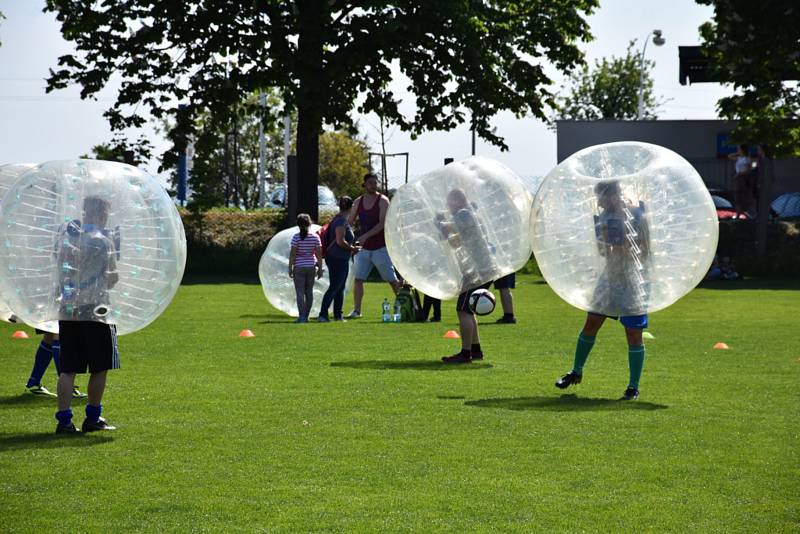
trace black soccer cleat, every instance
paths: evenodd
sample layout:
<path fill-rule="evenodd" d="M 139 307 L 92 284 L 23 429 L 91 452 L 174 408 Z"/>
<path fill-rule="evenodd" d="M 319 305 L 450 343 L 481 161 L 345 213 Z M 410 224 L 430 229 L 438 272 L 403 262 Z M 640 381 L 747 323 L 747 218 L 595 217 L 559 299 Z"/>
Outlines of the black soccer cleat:
<path fill-rule="evenodd" d="M 555 386 L 560 389 L 565 389 L 574 384 L 576 385 L 582 382 L 582 375 L 578 374 L 573 371 L 571 371 L 564 375 L 556 381 Z"/>
<path fill-rule="evenodd" d="M 623 395 L 620 399 L 621 400 L 629 401 L 638 399 L 639 395 L 639 390 L 633 387 L 629 387 L 625 391 Z"/>
<path fill-rule="evenodd" d="M 111 431 L 116 430 L 116 427 L 109 425 L 101 416 L 97 421 L 91 422 L 88 419 L 83 422 L 81 430 L 85 433 L 99 431 Z"/>
<path fill-rule="evenodd" d="M 68 425 L 63 425 L 59 423 L 56 428 L 55 433 L 58 434 L 75 434 L 80 433 L 71 421 Z"/>
<path fill-rule="evenodd" d="M 495 321 L 495 324 L 515 324 L 517 323 L 517 319 L 513 316 L 505 316 L 505 315 Z"/>

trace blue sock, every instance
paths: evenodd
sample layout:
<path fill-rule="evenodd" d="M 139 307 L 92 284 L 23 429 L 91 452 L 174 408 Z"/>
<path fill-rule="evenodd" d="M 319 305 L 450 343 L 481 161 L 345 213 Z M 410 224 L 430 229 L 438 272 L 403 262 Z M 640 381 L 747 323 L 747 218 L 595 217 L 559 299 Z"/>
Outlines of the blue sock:
<path fill-rule="evenodd" d="M 60 355 L 60 341 L 55 340 L 52 345 L 52 352 L 53 362 L 55 366 L 57 374 L 59 375 L 61 374 Z"/>
<path fill-rule="evenodd" d="M 40 384 L 43 376 L 52 358 L 52 347 L 43 341 L 42 340 L 36 352 L 34 366 L 26 387 L 29 388 Z"/>
<path fill-rule="evenodd" d="M 68 410 L 64 410 L 56 412 L 55 416 L 61 426 L 66 426 L 70 424 L 73 416 L 73 413 L 71 409 L 66 409 Z"/>
<path fill-rule="evenodd" d="M 98 406 L 94 406 L 90 404 L 87 404 L 85 409 L 86 413 L 86 419 L 91 423 L 97 422 L 101 416 L 102 408 L 102 404 Z"/>

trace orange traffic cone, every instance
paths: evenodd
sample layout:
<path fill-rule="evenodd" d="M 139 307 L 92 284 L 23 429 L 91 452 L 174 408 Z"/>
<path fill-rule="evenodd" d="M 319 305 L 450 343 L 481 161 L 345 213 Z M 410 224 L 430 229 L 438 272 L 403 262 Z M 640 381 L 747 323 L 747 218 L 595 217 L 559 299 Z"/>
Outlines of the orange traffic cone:
<path fill-rule="evenodd" d="M 726 343 L 722 342 L 717 342 L 713 347 L 713 349 L 729 349 L 729 347 Z"/>
<path fill-rule="evenodd" d="M 240 330 L 239 337 L 250 338 L 255 337 L 255 335 L 252 331 L 248 329 L 245 329 L 241 331 Z"/>
<path fill-rule="evenodd" d="M 450 330 L 445 333 L 443 337 L 447 339 L 460 339 L 460 335 L 455 331 L 454 330 Z"/>
<path fill-rule="evenodd" d="M 28 334 L 24 331 L 18 330 L 19 331 L 15 331 L 12 335 L 12 338 L 19 339 L 29 339 L 29 338 Z"/>

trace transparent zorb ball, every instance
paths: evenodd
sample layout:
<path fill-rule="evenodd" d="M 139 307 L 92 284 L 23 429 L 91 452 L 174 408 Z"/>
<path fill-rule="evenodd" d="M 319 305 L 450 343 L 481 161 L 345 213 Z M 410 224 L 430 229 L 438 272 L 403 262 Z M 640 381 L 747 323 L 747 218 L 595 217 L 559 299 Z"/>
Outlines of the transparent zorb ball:
<path fill-rule="evenodd" d="M 282 312 L 292 317 L 299 317 L 294 280 L 288 276 L 289 259 L 291 248 L 291 242 L 294 235 L 299 233 L 299 227 L 295 226 L 277 233 L 269 242 L 259 262 L 259 276 L 264 294 L 271 305 Z M 313 303 L 310 314 L 311 317 L 318 317 L 320 310 L 323 296 L 330 286 L 330 273 L 326 266 L 322 278 L 314 282 L 313 295 Z M 354 280 L 354 269 L 351 263 L 345 289 L 345 293 L 349 292 Z M 320 229 L 320 225 L 312 224 L 309 228 L 309 235 L 316 234 Z"/>
<path fill-rule="evenodd" d="M 553 290 L 567 302 L 583 310 L 613 316 L 640 315 L 665 308 L 694 288 L 704 277 L 714 257 L 718 238 L 718 222 L 713 202 L 699 174 L 685 159 L 668 149 L 655 145 L 637 142 L 619 142 L 593 146 L 575 153 L 552 170 L 541 184 L 534 200 L 531 221 L 532 248 L 541 272 Z"/>
<path fill-rule="evenodd" d="M 173 298 L 182 278 L 186 257 L 186 242 L 182 223 L 174 203 L 155 179 L 137 168 L 122 163 L 81 159 L 47 162 L 24 174 L 5 196 L 0 207 L 0 295 L 24 322 L 38 327 L 52 321 L 77 320 L 102 322 L 116 325 L 119 335 L 139 330 L 157 318 Z"/>
<path fill-rule="evenodd" d="M 532 197 L 520 179 L 509 169 L 498 162 L 487 158 L 472 157 L 435 170 L 399 188 L 393 198 L 386 217 L 385 234 L 388 251 L 396 269 L 403 277 L 425 294 L 441 299 L 451 298 L 463 292 L 516 271 L 526 264 L 530 256 L 530 248 L 528 223 Z"/>

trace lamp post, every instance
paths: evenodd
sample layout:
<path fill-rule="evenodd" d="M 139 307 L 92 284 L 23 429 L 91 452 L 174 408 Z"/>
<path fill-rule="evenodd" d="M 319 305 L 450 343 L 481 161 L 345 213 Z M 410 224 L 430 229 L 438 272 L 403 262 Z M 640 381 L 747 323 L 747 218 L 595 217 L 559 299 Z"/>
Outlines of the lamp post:
<path fill-rule="evenodd" d="M 652 35 L 653 44 L 657 46 L 661 46 L 665 43 L 665 39 L 662 36 L 662 31 L 658 29 L 655 29 L 646 36 L 640 58 L 640 79 L 638 97 L 638 107 L 637 120 L 642 120 L 644 113 L 643 93 L 645 51 L 650 36 Z"/>

